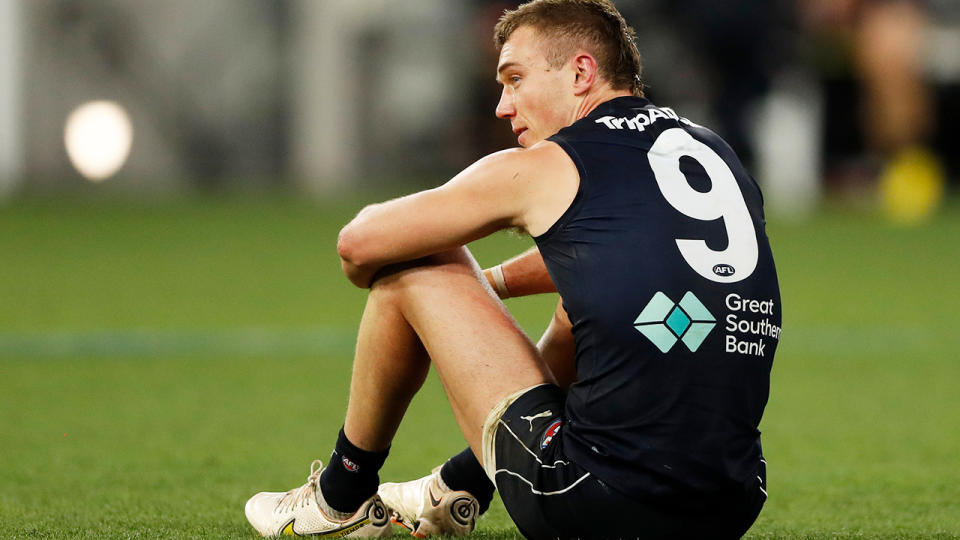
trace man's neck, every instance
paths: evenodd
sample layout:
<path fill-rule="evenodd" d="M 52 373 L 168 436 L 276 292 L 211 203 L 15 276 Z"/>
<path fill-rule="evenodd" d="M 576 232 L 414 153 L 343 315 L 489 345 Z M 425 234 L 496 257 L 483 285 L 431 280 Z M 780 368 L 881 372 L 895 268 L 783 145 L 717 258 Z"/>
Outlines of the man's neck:
<path fill-rule="evenodd" d="M 575 120 L 579 120 L 585 117 L 599 105 L 615 98 L 633 96 L 632 92 L 625 90 L 617 90 L 605 88 L 597 93 L 588 93 L 581 102 L 577 110 Z"/>

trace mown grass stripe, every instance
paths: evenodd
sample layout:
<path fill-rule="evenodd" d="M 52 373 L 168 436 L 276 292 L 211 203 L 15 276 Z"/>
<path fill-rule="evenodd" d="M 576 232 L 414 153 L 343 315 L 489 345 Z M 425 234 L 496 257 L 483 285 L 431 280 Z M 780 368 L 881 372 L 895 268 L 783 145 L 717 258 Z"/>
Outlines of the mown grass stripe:
<path fill-rule="evenodd" d="M 209 330 L 148 330 L 69 331 L 14 333 L 0 333 L 0 358 L 132 357 L 163 357 L 187 355 L 219 355 L 242 356 L 336 354 L 350 353 L 354 348 L 355 331 L 350 329 L 332 328 L 244 328 Z"/>
<path fill-rule="evenodd" d="M 226 329 L 128 329 L 85 331 L 46 331 L 11 333 L 0 333 L 0 358 L 131 357 L 158 357 L 205 354 L 238 356 L 344 354 L 353 352 L 356 329 L 337 327 L 285 328 L 246 327 Z M 879 353 L 890 354 L 910 352 L 936 344 L 942 347 L 952 343 L 960 345 L 960 338 L 943 328 L 932 326 L 887 326 L 879 327 L 802 326 L 785 328 L 780 347 L 794 352 L 838 355 Z M 725 332 L 721 327 L 714 332 Z"/>

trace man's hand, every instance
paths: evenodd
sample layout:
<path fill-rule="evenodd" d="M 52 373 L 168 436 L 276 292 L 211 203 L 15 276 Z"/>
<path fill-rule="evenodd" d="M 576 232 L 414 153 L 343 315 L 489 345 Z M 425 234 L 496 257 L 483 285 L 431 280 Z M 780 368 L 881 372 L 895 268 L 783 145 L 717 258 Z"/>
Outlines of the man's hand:
<path fill-rule="evenodd" d="M 369 288 L 372 284 L 374 276 L 378 269 L 369 267 L 362 267 L 354 264 L 348 260 L 341 257 L 341 264 L 343 272 L 354 285 L 361 288 Z"/>

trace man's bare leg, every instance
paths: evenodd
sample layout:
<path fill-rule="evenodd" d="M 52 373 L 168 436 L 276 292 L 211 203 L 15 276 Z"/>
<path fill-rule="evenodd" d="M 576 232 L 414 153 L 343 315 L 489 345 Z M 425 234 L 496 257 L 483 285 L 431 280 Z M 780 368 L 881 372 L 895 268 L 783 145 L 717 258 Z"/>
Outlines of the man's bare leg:
<path fill-rule="evenodd" d="M 473 527 L 474 521 L 451 519 L 443 504 L 434 506 L 435 496 L 440 496 L 440 501 L 452 500 L 463 501 L 464 492 L 475 500 L 477 505 L 474 514 L 483 514 L 492 502 L 495 486 L 487 477 L 474 454 L 467 448 L 446 461 L 439 470 L 425 477 L 407 482 L 381 484 L 379 492 L 383 500 L 394 513 L 395 519 L 419 536 L 458 536 L 469 533 Z M 538 352 L 558 385 L 565 390 L 574 382 L 576 375 L 574 362 L 575 348 L 571 324 L 561 302 L 557 306 L 549 325 L 537 345 Z"/>
<path fill-rule="evenodd" d="M 359 331 L 350 396 L 344 428 L 338 438 L 332 460 L 322 471 L 313 469 L 304 487 L 286 492 L 263 492 L 253 496 L 244 508 L 249 521 L 261 534 L 270 535 L 315 531 L 377 535 L 390 533 L 386 510 L 376 494 L 379 482 L 378 472 L 387 456 L 387 450 L 411 399 L 423 383 L 431 362 L 435 365 L 459 425 L 476 456 L 482 460 L 482 427 L 490 411 L 507 397 L 521 390 L 552 380 L 535 347 L 493 293 L 467 249 L 459 248 L 399 267 L 379 279 L 371 289 Z M 465 533 L 470 531 L 479 508 L 477 500 L 442 495 L 444 502 L 434 509 L 459 516 Z M 478 463 L 469 460 L 481 482 L 488 482 Z"/>
<path fill-rule="evenodd" d="M 865 94 L 864 120 L 866 136 L 874 149 L 889 154 L 908 146 L 924 144 L 933 127 L 932 96 L 923 74 L 922 52 L 924 32 L 929 23 L 921 6 L 909 0 L 897 0 L 888 2 L 865 3 L 859 23 L 856 44 L 858 66 L 863 79 Z"/>
<path fill-rule="evenodd" d="M 476 262 L 464 247 L 427 258 L 422 265 L 399 270 L 378 280 L 371 289 L 360 330 L 345 424 L 345 434 L 358 447 L 368 450 L 381 450 L 389 445 L 410 399 L 423 382 L 428 368 L 426 357 L 433 363 L 446 391 L 459 426 L 474 453 L 480 456 L 481 429 L 490 410 L 505 397 L 521 389 L 552 380 L 535 347 L 487 285 Z"/>
<path fill-rule="evenodd" d="M 375 287 L 369 294 L 359 328 L 352 373 L 345 432 L 350 440 L 363 449 L 374 451 L 387 449 L 413 396 L 423 384 L 429 371 L 430 360 L 419 338 L 398 309 L 386 305 L 383 289 Z"/>

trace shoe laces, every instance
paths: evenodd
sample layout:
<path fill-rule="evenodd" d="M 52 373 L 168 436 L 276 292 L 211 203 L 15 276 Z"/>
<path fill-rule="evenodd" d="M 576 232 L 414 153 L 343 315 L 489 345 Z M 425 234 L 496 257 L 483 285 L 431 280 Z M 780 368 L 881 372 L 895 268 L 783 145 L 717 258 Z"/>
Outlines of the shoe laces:
<path fill-rule="evenodd" d="M 289 510 L 297 506 L 306 506 L 311 503 L 317 503 L 316 493 L 319 488 L 319 481 L 323 468 L 322 460 L 315 459 L 311 464 L 307 481 L 303 486 L 291 490 L 285 493 L 278 505 L 278 510 L 283 511 Z"/>

